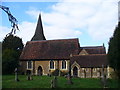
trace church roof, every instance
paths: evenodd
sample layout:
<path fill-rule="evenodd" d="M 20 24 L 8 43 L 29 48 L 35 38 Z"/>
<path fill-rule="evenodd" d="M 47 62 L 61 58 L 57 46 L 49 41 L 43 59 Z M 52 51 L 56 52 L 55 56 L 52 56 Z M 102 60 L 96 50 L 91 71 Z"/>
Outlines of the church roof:
<path fill-rule="evenodd" d="M 42 24 L 41 15 L 39 15 L 39 19 L 38 20 L 37 25 L 34 36 L 32 37 L 31 41 L 42 40 L 46 40 L 46 39 L 44 35 L 43 28 Z"/>
<path fill-rule="evenodd" d="M 106 54 L 106 51 L 104 46 L 94 46 L 92 47 L 80 47 L 80 51 L 84 50 L 83 49 L 89 54 Z"/>
<path fill-rule="evenodd" d="M 26 60 L 33 59 L 31 60 L 36 59 L 47 59 L 45 60 L 50 59 L 54 59 L 52 60 L 58 59 L 62 60 L 63 59 L 70 59 L 70 54 L 75 55 L 77 55 L 79 52 L 79 43 L 78 39 L 65 39 L 61 40 L 47 40 L 37 41 L 33 41 L 27 42 L 27 43 L 24 49 L 23 50 L 23 51 L 20 57 L 21 60 Z"/>
<path fill-rule="evenodd" d="M 75 55 L 70 58 L 71 64 L 72 64 L 76 61 L 80 66 L 81 67 L 102 67 L 103 64 L 105 67 L 108 65 L 108 61 L 107 56 L 106 54 L 96 54 L 98 55 L 93 54 L 91 55 Z"/>

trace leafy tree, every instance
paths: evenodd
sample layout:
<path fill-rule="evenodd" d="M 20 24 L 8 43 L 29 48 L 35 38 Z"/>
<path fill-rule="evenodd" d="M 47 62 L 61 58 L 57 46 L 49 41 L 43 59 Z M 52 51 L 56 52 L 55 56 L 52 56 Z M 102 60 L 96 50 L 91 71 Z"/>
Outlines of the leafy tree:
<path fill-rule="evenodd" d="M 2 43 L 2 70 L 3 74 L 9 74 L 13 73 L 15 68 L 18 67 L 19 63 L 18 65 L 19 62 L 18 59 L 19 61 L 19 57 L 23 48 L 22 38 L 21 40 L 19 37 L 11 35 L 8 36 L 6 36 Z"/>
<path fill-rule="evenodd" d="M 2 44 L 2 48 L 3 50 L 8 49 L 12 49 L 16 51 L 24 49 L 23 48 L 22 38 L 21 40 L 19 37 L 11 35 L 7 36 L 6 36 L 3 41 Z"/>
<path fill-rule="evenodd" d="M 5 74 L 9 74 L 13 72 L 16 67 L 18 67 L 18 60 L 15 59 L 18 59 L 19 55 L 15 50 L 10 49 L 6 49 L 3 51 L 2 58 L 3 56 L 2 60 L 3 58 L 2 65 L 2 70 L 3 72 L 1 73 Z"/>
<path fill-rule="evenodd" d="M 110 39 L 109 43 L 108 56 L 109 62 L 111 67 L 112 67 L 118 72 L 118 76 L 120 80 L 120 23 L 119 21 L 118 25 L 115 30 L 113 35 Z"/>

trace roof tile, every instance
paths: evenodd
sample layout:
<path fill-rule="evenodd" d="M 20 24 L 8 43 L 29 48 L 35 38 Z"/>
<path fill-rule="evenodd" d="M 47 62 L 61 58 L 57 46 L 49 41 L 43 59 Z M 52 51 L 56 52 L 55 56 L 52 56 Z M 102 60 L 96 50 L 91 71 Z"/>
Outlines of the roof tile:
<path fill-rule="evenodd" d="M 47 40 L 37 41 L 33 41 L 27 42 L 27 43 L 24 49 L 23 50 L 23 51 L 20 57 L 21 60 L 36 59 L 70 59 L 70 54 L 77 55 L 79 52 L 79 43 L 78 39 L 65 39 L 61 40 Z"/>

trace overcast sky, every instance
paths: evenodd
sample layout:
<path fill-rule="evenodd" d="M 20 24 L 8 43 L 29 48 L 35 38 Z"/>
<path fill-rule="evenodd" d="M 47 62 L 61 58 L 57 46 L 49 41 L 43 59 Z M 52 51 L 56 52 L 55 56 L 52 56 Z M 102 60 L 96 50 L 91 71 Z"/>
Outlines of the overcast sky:
<path fill-rule="evenodd" d="M 55 0 L 51 2 L 51 0 L 47 0 L 47 2 L 44 2 L 44 0 L 40 1 L 35 0 L 31 2 L 24 2 L 20 0 L 20 2 L 15 2 L 15 0 L 12 0 L 12 2 L 6 2 L 6 0 L 4 0 L 4 3 L 2 0 L 2 5 L 8 7 L 9 7 L 10 10 L 13 16 L 17 18 L 20 31 L 17 31 L 15 35 L 16 35 L 23 39 L 24 45 L 28 40 L 29 42 L 34 34 L 36 27 L 38 16 L 41 12 L 41 14 L 43 25 L 44 33 L 47 40 L 56 39 L 64 39 L 75 38 L 79 38 L 80 46 L 100 46 L 104 43 L 107 49 L 108 47 L 108 42 L 114 31 L 118 21 L 118 1 L 120 0 L 59 0 L 59 3 Z M 8 16 L 7 15 L 4 11 L 0 10 L 0 15 L 2 15 L 2 24 L 0 24 L 0 41 L 2 41 L 6 34 L 9 33 L 11 28 L 10 23 L 8 20 Z"/>

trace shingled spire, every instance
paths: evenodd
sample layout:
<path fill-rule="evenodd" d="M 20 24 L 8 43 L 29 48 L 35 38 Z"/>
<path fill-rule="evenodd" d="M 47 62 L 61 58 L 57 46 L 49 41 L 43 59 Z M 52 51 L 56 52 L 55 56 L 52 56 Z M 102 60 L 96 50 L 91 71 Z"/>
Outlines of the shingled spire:
<path fill-rule="evenodd" d="M 42 40 L 46 40 L 45 36 L 44 35 L 42 23 L 41 16 L 39 13 L 39 18 L 37 24 L 36 30 L 34 35 L 31 40 L 31 41 Z"/>

